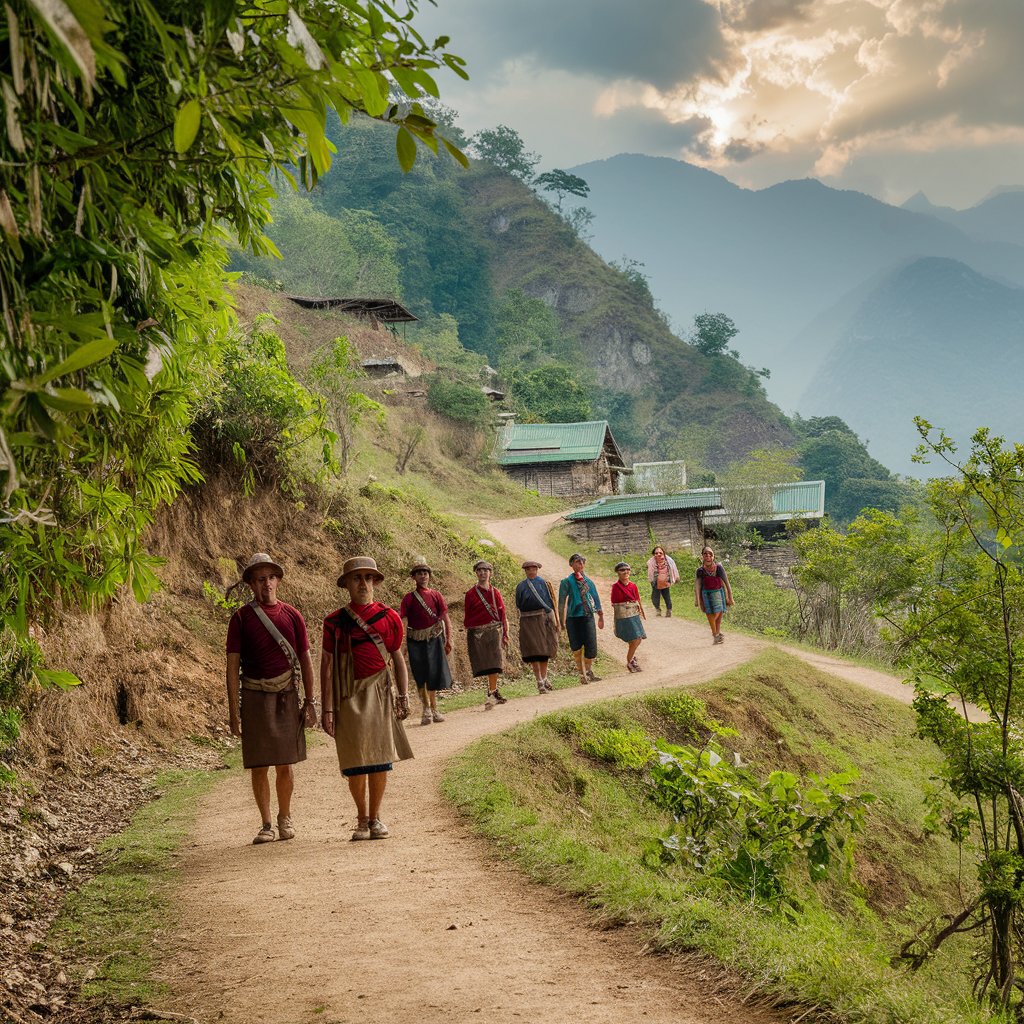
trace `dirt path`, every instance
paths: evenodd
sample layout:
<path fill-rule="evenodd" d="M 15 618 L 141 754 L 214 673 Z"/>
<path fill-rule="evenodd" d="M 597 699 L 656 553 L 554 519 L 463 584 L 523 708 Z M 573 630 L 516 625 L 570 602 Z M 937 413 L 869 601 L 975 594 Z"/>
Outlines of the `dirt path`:
<path fill-rule="evenodd" d="M 247 777 L 241 771 L 216 789 L 200 808 L 194 840 L 182 851 L 180 903 L 184 925 L 163 968 L 174 997 L 169 1008 L 202 1022 L 365 1024 L 453 1024 L 460 1021 L 601 1024 L 642 1021 L 654 1024 L 770 1024 L 790 1017 L 714 995 L 714 984 L 698 970 L 671 958 L 643 956 L 638 934 L 630 929 L 604 931 L 573 901 L 534 884 L 500 861 L 439 797 L 437 782 L 449 757 L 474 740 L 554 709 L 658 687 L 702 682 L 749 659 L 766 644 L 736 635 L 714 648 L 707 629 L 677 618 L 648 620 L 649 642 L 640 650 L 645 672 L 511 702 L 488 713 L 476 708 L 452 713 L 445 724 L 408 728 L 416 759 L 396 765 L 383 809 L 393 837 L 383 842 L 349 843 L 352 808 L 329 743 L 318 744 L 300 769 L 293 813 L 300 835 L 292 842 L 256 847 L 247 844 L 256 827 Z M 554 577 L 561 576 L 561 559 L 546 548 L 543 536 L 557 516 L 488 524 L 490 532 L 512 550 L 540 558 Z M 908 699 L 896 679 L 815 656 L 806 660 L 860 684 Z M 622 663 L 624 648 L 608 627 L 601 637 L 602 647 Z"/>

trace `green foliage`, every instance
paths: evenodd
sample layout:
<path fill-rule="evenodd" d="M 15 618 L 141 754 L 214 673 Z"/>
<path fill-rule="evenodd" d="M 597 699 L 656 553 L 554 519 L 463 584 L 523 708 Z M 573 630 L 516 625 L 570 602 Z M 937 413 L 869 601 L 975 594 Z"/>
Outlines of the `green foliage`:
<path fill-rule="evenodd" d="M 208 581 L 204 581 L 202 586 L 204 596 L 213 607 L 225 612 L 232 613 L 247 603 L 237 592 L 225 594 L 216 586 Z"/>
<path fill-rule="evenodd" d="M 332 217 L 317 209 L 309 198 L 283 191 L 271 203 L 272 222 L 266 232 L 280 254 L 280 259 L 236 252 L 232 267 L 265 278 L 278 279 L 286 292 L 314 296 L 401 296 L 400 273 L 397 256 L 397 244 L 375 215 L 365 211 L 341 209 Z"/>
<path fill-rule="evenodd" d="M 478 379 L 487 365 L 486 357 L 466 349 L 460 341 L 459 324 L 451 314 L 443 313 L 422 321 L 410 331 L 410 338 L 428 358 L 440 368 L 453 371 L 456 375 L 465 379 Z"/>
<path fill-rule="evenodd" d="M 322 398 L 329 412 L 336 432 L 340 454 L 340 469 L 346 471 L 351 457 L 355 430 L 365 416 L 372 416 L 381 427 L 385 421 L 385 407 L 357 389 L 357 384 L 367 377 L 361 366 L 358 353 L 345 337 L 338 337 L 328 345 L 322 347 L 314 353 L 308 373 L 308 383 Z"/>
<path fill-rule="evenodd" d="M 242 468 L 244 493 L 252 494 L 258 486 L 277 485 L 286 493 L 300 495 L 306 485 L 321 481 L 328 470 L 335 468 L 333 449 L 337 436 L 328 428 L 325 401 L 299 383 L 288 368 L 284 346 L 279 336 L 271 328 L 278 321 L 268 313 L 259 315 L 248 335 L 238 333 L 225 344 L 221 387 L 210 395 L 197 417 L 194 432 L 204 456 L 213 467 L 236 463 Z"/>
<path fill-rule="evenodd" d="M 473 155 L 478 159 L 500 169 L 527 184 L 533 179 L 533 173 L 540 159 L 537 154 L 526 150 L 525 145 L 520 135 L 513 129 L 504 125 L 499 125 L 493 129 L 483 129 L 471 137 L 470 144 Z"/>
<path fill-rule="evenodd" d="M 751 529 L 749 524 L 753 522 L 769 522 L 774 516 L 774 495 L 777 485 L 801 480 L 802 472 L 795 464 L 797 452 L 779 447 L 753 449 L 744 459 L 733 462 L 717 475 L 717 483 L 721 489 L 723 506 L 732 513 L 730 522 L 715 523 L 714 534 L 729 550 L 737 550 L 742 542 L 747 539 Z"/>
<path fill-rule="evenodd" d="M 438 373 L 429 379 L 427 397 L 429 407 L 436 412 L 452 420 L 481 427 L 488 420 L 490 403 L 479 387 Z"/>
<path fill-rule="evenodd" d="M 542 173 L 535 178 L 533 184 L 543 191 L 552 193 L 556 196 L 555 209 L 561 214 L 563 202 L 566 196 L 571 195 L 583 199 L 589 195 L 590 189 L 585 179 L 564 170 L 557 168 L 551 171 Z"/>
<path fill-rule="evenodd" d="M 550 363 L 531 371 L 513 376 L 511 380 L 511 390 L 518 406 L 534 421 L 556 423 L 584 422 L 591 419 L 592 413 L 588 390 L 579 378 L 578 371 L 574 368 L 560 363 Z"/>
<path fill-rule="evenodd" d="M 694 334 L 692 344 L 704 356 L 720 356 L 726 354 L 731 341 L 738 333 L 738 329 L 730 317 L 723 313 L 705 313 L 694 316 Z"/>
<path fill-rule="evenodd" d="M 618 271 L 634 294 L 646 305 L 653 306 L 653 297 L 648 276 L 644 271 L 645 264 L 641 261 L 625 255 L 616 261 L 611 261 L 609 265 L 614 269 Z"/>
<path fill-rule="evenodd" d="M 836 857 L 847 870 L 852 866 L 852 845 L 847 835 L 861 830 L 866 807 L 874 798 L 870 794 L 852 795 L 849 790 L 857 775 L 853 772 L 811 777 L 802 787 L 794 773 L 776 770 L 762 783 L 742 768 L 730 764 L 710 747 L 677 746 L 660 741 L 658 762 L 651 767 L 654 799 L 672 813 L 675 824 L 660 842 L 662 860 L 669 863 L 683 863 L 709 875 L 719 877 L 749 901 L 770 905 L 787 904 L 786 870 L 797 856 L 805 858 L 811 882 L 823 880 Z"/>

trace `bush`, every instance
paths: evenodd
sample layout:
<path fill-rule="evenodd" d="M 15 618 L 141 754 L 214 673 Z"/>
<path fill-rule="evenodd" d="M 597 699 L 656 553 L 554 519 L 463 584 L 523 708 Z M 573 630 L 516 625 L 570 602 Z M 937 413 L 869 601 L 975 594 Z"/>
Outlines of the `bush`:
<path fill-rule="evenodd" d="M 428 406 L 434 411 L 454 421 L 482 426 L 487 421 L 489 414 L 489 401 L 478 385 L 473 385 L 457 379 L 436 375 L 429 380 L 427 395 Z"/>

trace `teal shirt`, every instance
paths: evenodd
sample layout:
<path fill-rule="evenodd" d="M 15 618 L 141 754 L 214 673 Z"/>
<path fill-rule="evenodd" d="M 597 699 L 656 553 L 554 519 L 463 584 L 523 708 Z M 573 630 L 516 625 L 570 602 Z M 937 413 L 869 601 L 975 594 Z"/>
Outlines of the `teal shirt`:
<path fill-rule="evenodd" d="M 559 588 L 559 609 L 566 607 L 565 617 L 581 617 L 591 614 L 591 610 L 585 606 L 577 583 L 573 574 L 561 581 Z M 596 586 L 590 578 L 584 575 L 584 577 L 593 607 L 593 611 L 602 612 L 600 599 Z"/>

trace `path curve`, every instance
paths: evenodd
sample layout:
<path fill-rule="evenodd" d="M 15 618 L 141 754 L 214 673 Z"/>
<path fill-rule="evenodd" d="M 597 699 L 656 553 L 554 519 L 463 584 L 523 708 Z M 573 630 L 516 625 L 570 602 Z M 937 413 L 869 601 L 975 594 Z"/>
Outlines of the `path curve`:
<path fill-rule="evenodd" d="M 170 937 L 161 970 L 172 994 L 167 1008 L 198 1021 L 246 1024 L 378 1024 L 451 1024 L 455 1022 L 560 1024 L 569 1016 L 575 1024 L 777 1024 L 791 1017 L 715 993 L 715 982 L 687 960 L 643 955 L 639 933 L 631 929 L 603 930 L 577 902 L 536 884 L 500 860 L 439 796 L 437 783 L 448 759 L 475 739 L 556 709 L 662 687 L 702 683 L 748 660 L 768 644 L 735 634 L 715 648 L 705 627 L 680 619 L 650 618 L 647 624 L 650 641 L 640 649 L 645 672 L 513 701 L 488 713 L 477 707 L 452 713 L 444 724 L 407 729 L 416 757 L 395 767 L 383 809 L 393 837 L 383 842 L 350 843 L 353 811 L 339 775 L 332 744 L 319 743 L 298 771 L 293 813 L 299 836 L 293 841 L 256 847 L 247 844 L 256 827 L 247 775 L 238 771 L 201 802 L 193 840 L 180 852 L 180 929 Z M 561 576 L 561 560 L 543 541 L 557 515 L 487 524 L 488 531 L 511 550 L 540 559 L 551 577 Z M 906 689 L 890 676 L 796 651 L 792 652 L 845 678 L 906 700 Z M 622 664 L 624 648 L 608 626 L 599 641 Z M 611 581 L 599 581 L 605 596 Z"/>

